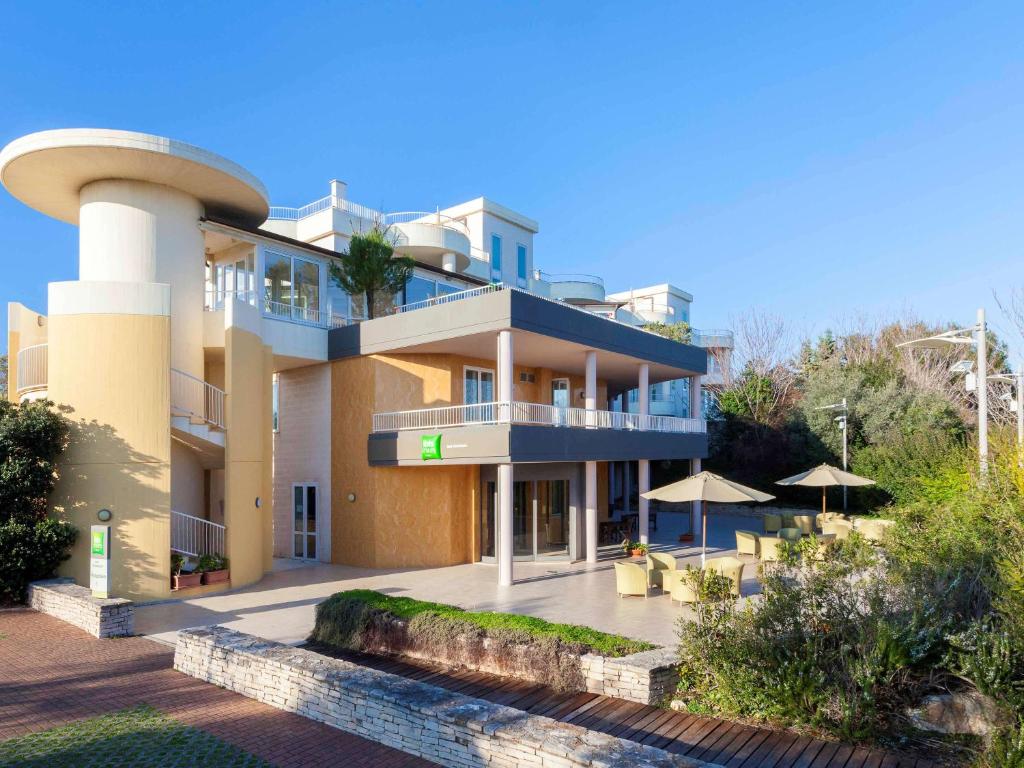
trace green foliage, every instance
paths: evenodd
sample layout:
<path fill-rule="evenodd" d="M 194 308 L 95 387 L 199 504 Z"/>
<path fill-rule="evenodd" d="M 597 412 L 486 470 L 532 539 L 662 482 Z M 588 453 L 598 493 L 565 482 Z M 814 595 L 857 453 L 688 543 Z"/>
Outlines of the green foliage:
<path fill-rule="evenodd" d="M 41 520 L 23 521 L 12 519 L 0 523 L 0 604 L 12 602 L 22 602 L 26 599 L 28 585 L 31 581 L 53 577 L 58 565 L 69 557 L 68 551 L 76 539 L 77 531 L 69 522 L 45 518 Z"/>
<path fill-rule="evenodd" d="M 724 414 L 763 423 L 765 419 L 765 414 L 774 401 L 774 393 L 772 381 L 769 377 L 757 374 L 749 367 L 742 372 L 734 386 L 721 392 L 718 397 L 719 408 Z"/>
<path fill-rule="evenodd" d="M 690 344 L 692 341 L 692 330 L 688 322 L 682 321 L 673 323 L 653 322 L 646 322 L 642 327 L 643 329 L 684 344 Z"/>
<path fill-rule="evenodd" d="M 229 569 L 229 562 L 227 558 L 218 553 L 200 555 L 197 566 L 196 571 L 202 573 L 213 571 L 224 570 Z"/>
<path fill-rule="evenodd" d="M 172 552 L 171 555 L 171 575 L 174 576 L 180 575 L 185 562 L 184 558 L 180 553 Z"/>
<path fill-rule="evenodd" d="M 6 397 L 8 388 L 9 364 L 7 354 L 0 354 L 0 398 Z"/>
<path fill-rule="evenodd" d="M 603 655 L 620 656 L 654 648 L 652 644 L 598 631 L 588 627 L 553 623 L 535 617 L 493 612 L 469 612 L 455 606 L 386 595 L 370 590 L 351 590 L 337 593 L 317 606 L 315 627 L 310 639 L 319 642 L 344 648 L 359 649 L 363 647 L 360 637 L 373 613 L 382 613 L 408 620 L 427 614 L 463 626 L 472 626 L 490 634 L 502 630 L 521 633 L 533 638 L 553 637 L 565 643 L 585 647 Z"/>
<path fill-rule="evenodd" d="M 634 551 L 638 551 L 645 556 L 649 550 L 648 545 L 638 541 L 633 541 L 627 538 L 623 540 L 621 547 L 624 553 L 630 554 Z"/>
<path fill-rule="evenodd" d="M 16 404 L 0 398 L 0 520 L 13 519 L 29 522 L 40 519 L 46 515 L 48 497 L 53 488 L 56 477 L 56 461 L 68 443 L 69 427 L 66 419 L 54 409 L 52 403 L 45 401 Z"/>
<path fill-rule="evenodd" d="M 415 262 L 412 258 L 394 255 L 393 243 L 389 240 L 386 228 L 375 226 L 369 231 L 352 235 L 347 253 L 340 254 L 337 264 L 332 262 L 329 268 L 330 277 L 337 286 L 353 296 L 365 295 L 368 317 L 372 319 L 376 315 L 378 295 L 393 295 L 399 292 L 412 277 Z"/>
<path fill-rule="evenodd" d="M 1024 723 L 1018 721 L 1016 725 L 1001 729 L 996 733 L 978 762 L 978 768 L 1024 768 Z"/>

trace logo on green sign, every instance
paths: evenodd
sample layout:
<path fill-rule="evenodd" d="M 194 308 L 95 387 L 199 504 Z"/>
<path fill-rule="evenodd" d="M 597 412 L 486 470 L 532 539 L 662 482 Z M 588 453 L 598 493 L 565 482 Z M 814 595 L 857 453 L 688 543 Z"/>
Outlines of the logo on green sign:
<path fill-rule="evenodd" d="M 91 531 L 91 555 L 103 556 L 105 553 L 105 536 L 103 531 Z"/>
<path fill-rule="evenodd" d="M 421 460 L 438 460 L 442 458 L 441 453 L 441 434 L 436 435 L 425 435 L 421 436 Z"/>

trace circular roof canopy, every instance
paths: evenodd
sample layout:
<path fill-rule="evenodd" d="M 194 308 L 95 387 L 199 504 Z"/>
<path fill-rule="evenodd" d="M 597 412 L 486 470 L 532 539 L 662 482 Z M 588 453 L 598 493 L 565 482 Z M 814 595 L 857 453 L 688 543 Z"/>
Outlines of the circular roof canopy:
<path fill-rule="evenodd" d="M 59 220 L 77 225 L 79 216 L 79 191 L 88 183 L 99 180 L 120 179 L 143 181 L 169 186 L 196 197 L 204 204 L 207 214 L 253 225 L 261 224 L 268 217 L 269 205 L 266 189 L 257 178 L 240 166 L 220 156 L 189 144 L 143 133 L 106 129 L 62 129 L 33 133 L 14 140 L 0 151 L 0 181 L 12 195 L 27 205 Z"/>

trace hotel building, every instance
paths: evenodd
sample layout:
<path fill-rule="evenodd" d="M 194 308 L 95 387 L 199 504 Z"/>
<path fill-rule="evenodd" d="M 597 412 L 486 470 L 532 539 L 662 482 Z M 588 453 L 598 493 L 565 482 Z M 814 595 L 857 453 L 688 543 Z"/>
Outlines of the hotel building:
<path fill-rule="evenodd" d="M 645 323 L 689 321 L 692 296 L 670 285 L 609 294 L 596 276 L 546 274 L 534 265 L 536 222 L 484 197 L 433 212 L 385 214 L 350 201 L 345 183 L 332 180 L 329 195 L 301 208 L 271 207 L 265 187 L 242 167 L 204 150 L 170 139 L 116 130 L 73 129 L 41 132 L 17 139 L 0 151 L 0 182 L 26 206 L 79 227 L 79 279 L 49 284 L 46 311 L 8 304 L 9 399 L 47 398 L 64 407 L 74 427 L 52 504 L 84 531 L 103 509 L 112 513 L 112 593 L 138 600 L 168 599 L 171 554 L 223 553 L 230 559 L 230 583 L 197 588 L 200 593 L 258 582 L 277 556 L 386 569 L 491 562 L 498 585 L 512 584 L 516 560 L 594 561 L 616 511 L 636 511 L 640 538 L 646 538 L 648 509 L 638 494 L 649 487 L 651 462 L 687 462 L 694 472 L 707 452 L 703 389 L 720 377 L 732 341 L 728 332 L 695 332 L 687 344 L 643 330 Z M 327 268 L 352 236 L 378 222 L 388 226 L 398 252 L 416 259 L 415 274 L 400 294 L 381 304 L 370 321 L 363 297 L 351 297 L 332 284 Z M 88 537 L 81 536 L 63 573 L 88 584 Z"/>

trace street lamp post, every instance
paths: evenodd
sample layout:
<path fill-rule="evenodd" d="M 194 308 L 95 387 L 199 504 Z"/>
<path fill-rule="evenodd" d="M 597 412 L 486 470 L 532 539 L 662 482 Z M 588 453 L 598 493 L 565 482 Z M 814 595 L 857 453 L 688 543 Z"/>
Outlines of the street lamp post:
<path fill-rule="evenodd" d="M 951 330 L 935 336 L 903 342 L 898 347 L 930 349 L 947 349 L 961 345 L 976 346 L 978 427 L 979 467 L 982 477 L 988 474 L 988 410 L 987 383 L 989 378 L 987 372 L 987 329 L 984 308 L 978 308 L 977 313 L 977 323 L 971 327 Z"/>
<path fill-rule="evenodd" d="M 842 415 L 835 418 L 842 433 L 842 458 L 843 470 L 847 471 L 848 455 L 848 407 L 847 398 L 843 397 L 841 401 L 842 402 L 821 406 L 816 410 L 840 410 Z M 844 513 L 847 509 L 847 488 L 844 484 L 843 488 L 843 507 Z"/>

